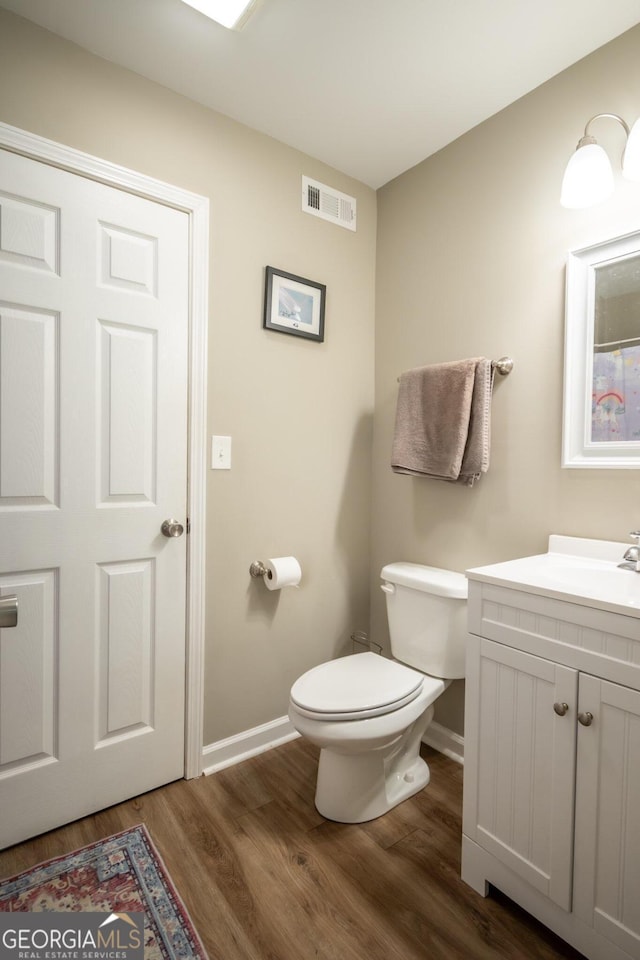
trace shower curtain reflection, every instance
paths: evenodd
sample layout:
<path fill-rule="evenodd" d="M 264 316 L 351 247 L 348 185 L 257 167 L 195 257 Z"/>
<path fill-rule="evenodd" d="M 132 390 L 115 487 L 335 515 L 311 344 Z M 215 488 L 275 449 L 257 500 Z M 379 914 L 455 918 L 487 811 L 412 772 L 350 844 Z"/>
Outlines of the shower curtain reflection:
<path fill-rule="evenodd" d="M 605 351 L 594 352 L 593 374 L 591 442 L 640 441 L 640 342 L 632 345 Z"/>

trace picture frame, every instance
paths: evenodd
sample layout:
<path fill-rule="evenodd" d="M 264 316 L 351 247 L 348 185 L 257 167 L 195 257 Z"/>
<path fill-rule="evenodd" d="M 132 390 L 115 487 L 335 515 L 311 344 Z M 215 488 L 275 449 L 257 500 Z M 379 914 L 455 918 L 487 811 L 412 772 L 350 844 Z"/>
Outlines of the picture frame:
<path fill-rule="evenodd" d="M 265 292 L 263 328 L 320 342 L 324 341 L 324 325 L 326 285 L 268 266 L 265 270 Z"/>

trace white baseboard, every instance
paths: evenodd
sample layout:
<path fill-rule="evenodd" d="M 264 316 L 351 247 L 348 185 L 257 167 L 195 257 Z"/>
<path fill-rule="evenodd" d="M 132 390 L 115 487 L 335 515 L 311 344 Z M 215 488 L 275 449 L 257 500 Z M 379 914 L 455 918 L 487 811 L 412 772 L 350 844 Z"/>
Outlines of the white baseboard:
<path fill-rule="evenodd" d="M 202 751 L 202 773 L 209 775 L 285 743 L 300 736 L 286 715 L 266 723 L 205 746 Z M 429 726 L 422 741 L 460 764 L 464 764 L 464 737 L 433 721 Z"/>
<path fill-rule="evenodd" d="M 432 722 L 427 729 L 422 739 L 424 743 L 442 753 L 460 764 L 464 764 L 464 737 L 441 725 L 436 722 Z"/>
<path fill-rule="evenodd" d="M 203 747 L 202 754 L 202 771 L 206 776 L 278 746 L 299 736 L 287 716 L 284 716 Z"/>

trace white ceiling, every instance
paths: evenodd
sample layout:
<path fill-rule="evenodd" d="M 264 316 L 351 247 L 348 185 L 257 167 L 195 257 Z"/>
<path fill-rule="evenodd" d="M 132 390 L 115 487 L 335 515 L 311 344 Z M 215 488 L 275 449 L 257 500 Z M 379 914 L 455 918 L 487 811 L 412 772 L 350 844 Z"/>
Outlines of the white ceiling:
<path fill-rule="evenodd" d="M 320 159 L 375 188 L 429 156 L 466 131 L 640 21 L 639 0 L 263 0 L 241 32 L 225 30 L 179 0 L 0 0 L 0 6 L 19 14 L 105 58 L 130 69 Z M 577 118 L 576 135 L 580 135 L 583 118 Z"/>

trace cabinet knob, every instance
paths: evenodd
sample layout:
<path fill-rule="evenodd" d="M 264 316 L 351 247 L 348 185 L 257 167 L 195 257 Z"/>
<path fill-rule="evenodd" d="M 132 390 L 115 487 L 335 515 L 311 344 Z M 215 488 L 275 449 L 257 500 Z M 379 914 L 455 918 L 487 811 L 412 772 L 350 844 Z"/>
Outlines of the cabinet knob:
<path fill-rule="evenodd" d="M 582 726 L 589 726 L 592 724 L 594 717 L 591 712 L 582 712 L 578 714 L 578 720 Z"/>
<path fill-rule="evenodd" d="M 569 708 L 568 704 L 565 702 L 555 702 L 553 706 L 554 710 L 557 715 L 562 717 L 568 712 Z"/>

